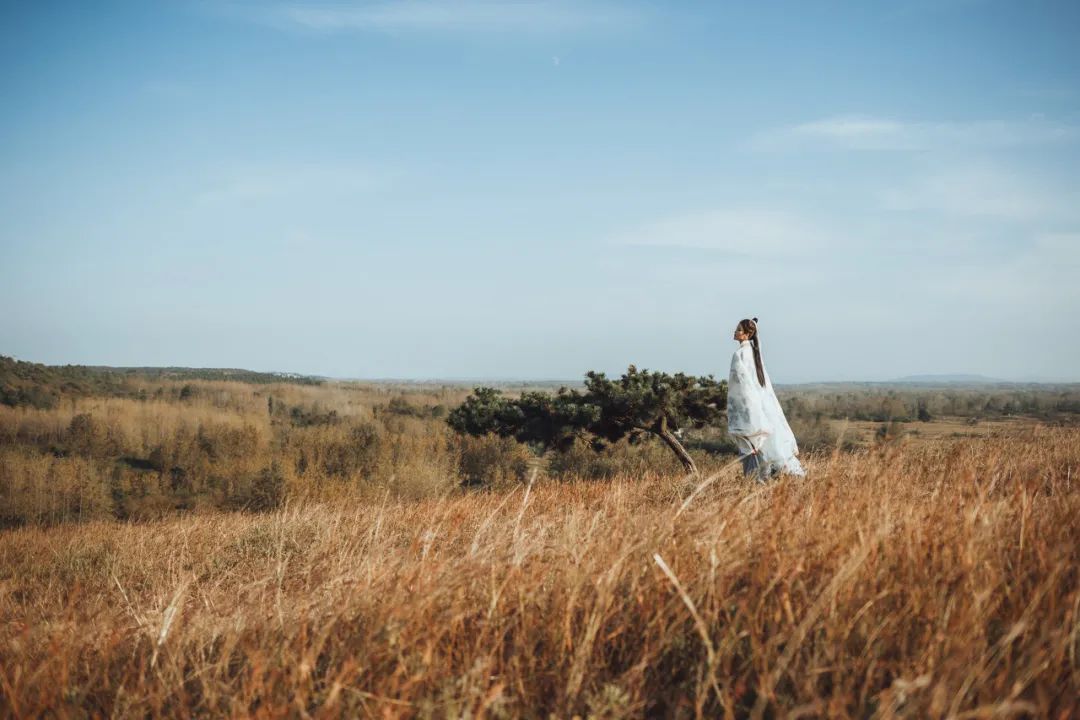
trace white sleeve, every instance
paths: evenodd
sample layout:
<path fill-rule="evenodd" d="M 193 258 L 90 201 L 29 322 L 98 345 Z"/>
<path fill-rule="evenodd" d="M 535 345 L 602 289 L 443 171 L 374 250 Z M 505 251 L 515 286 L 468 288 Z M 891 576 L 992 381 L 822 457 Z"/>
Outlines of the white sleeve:
<path fill-rule="evenodd" d="M 731 435 L 757 439 L 754 444 L 758 445 L 761 437 L 769 434 L 772 429 L 764 405 L 764 389 L 758 381 L 751 354 L 740 348 L 733 357 L 729 378 L 727 402 L 728 428 Z"/>

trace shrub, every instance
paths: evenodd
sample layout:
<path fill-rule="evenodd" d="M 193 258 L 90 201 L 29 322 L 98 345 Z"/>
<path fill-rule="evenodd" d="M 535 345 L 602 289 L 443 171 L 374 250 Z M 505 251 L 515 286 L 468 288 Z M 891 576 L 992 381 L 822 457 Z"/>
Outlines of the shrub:
<path fill-rule="evenodd" d="M 279 463 L 275 459 L 269 466 L 254 474 L 231 483 L 227 490 L 226 505 L 234 508 L 255 511 L 273 510 L 281 506 L 285 498 L 286 482 Z"/>
<path fill-rule="evenodd" d="M 68 450 L 73 454 L 87 458 L 104 458 L 113 456 L 119 452 L 119 444 L 113 436 L 106 425 L 88 413 L 79 413 L 72 418 L 67 431 L 66 442 Z"/>
<path fill-rule="evenodd" d="M 480 387 L 447 417 L 448 424 L 459 433 L 477 435 L 492 433 L 550 449 L 567 450 L 580 439 L 589 439 L 592 449 L 599 451 L 608 444 L 627 439 L 633 442 L 649 435 L 662 439 L 688 472 L 697 472 L 696 464 L 680 441 L 680 430 L 690 428 L 700 429 L 717 425 L 722 418 L 727 392 L 726 383 L 716 381 L 712 376 L 700 377 L 640 370 L 631 364 L 618 380 L 609 380 L 604 373 L 587 372 L 584 393 L 563 387 L 553 394 L 544 392 L 524 392 L 516 399 L 503 398 L 499 390 Z"/>
<path fill-rule="evenodd" d="M 98 462 L 82 457 L 59 457 L 21 448 L 4 450 L 0 455 L 0 526 L 31 524 L 50 524 L 105 518 L 112 515 L 112 500 L 109 493 L 109 480 Z"/>
<path fill-rule="evenodd" d="M 534 457 L 526 446 L 511 439 L 490 434 L 481 436 L 462 435 L 456 438 L 458 461 L 458 471 L 465 485 L 476 486 L 492 486 L 522 481 L 527 477 L 530 463 Z"/>
<path fill-rule="evenodd" d="M 380 465 L 380 458 L 384 443 L 384 433 L 381 425 L 368 421 L 361 421 L 351 426 L 324 426 L 319 429 L 296 434 L 290 442 L 299 442 L 297 469 L 302 472 L 314 472 L 321 475 L 345 479 L 360 476 L 369 478 L 375 475 Z"/>
<path fill-rule="evenodd" d="M 293 425 L 299 427 L 306 427 L 318 425 L 335 425 L 340 422 L 340 418 L 336 410 L 331 410 L 328 412 L 321 412 L 318 406 L 309 410 L 299 406 L 290 407 L 289 414 L 290 421 Z"/>
<path fill-rule="evenodd" d="M 891 422 L 881 424 L 875 433 L 875 437 L 878 442 L 889 442 L 897 440 L 901 438 L 907 433 L 903 423 L 895 420 Z"/>
<path fill-rule="evenodd" d="M 564 451 L 550 453 L 548 460 L 548 472 L 554 477 L 562 479 L 580 478 L 594 480 L 608 479 L 619 476 L 645 475 L 652 473 L 680 473 L 682 469 L 676 458 L 657 440 L 649 439 L 634 443 L 625 440 L 605 446 L 595 451 L 590 444 L 580 440 Z"/>
<path fill-rule="evenodd" d="M 833 449 L 839 440 L 838 434 L 829 420 L 819 414 L 812 417 L 794 417 L 789 419 L 790 424 L 797 441 L 800 450 L 809 452 Z"/>

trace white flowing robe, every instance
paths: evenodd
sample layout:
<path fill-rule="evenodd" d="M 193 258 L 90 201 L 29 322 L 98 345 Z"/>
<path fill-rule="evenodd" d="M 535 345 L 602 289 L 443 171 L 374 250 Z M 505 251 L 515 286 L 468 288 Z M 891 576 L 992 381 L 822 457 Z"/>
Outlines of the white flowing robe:
<path fill-rule="evenodd" d="M 745 454 L 757 447 L 759 460 L 767 476 L 780 471 L 803 476 L 805 471 L 797 458 L 798 452 L 797 443 L 774 391 L 771 381 L 763 365 L 765 385 L 759 383 L 756 372 L 752 346 L 749 341 L 742 341 L 733 355 L 728 383 L 727 410 L 729 433 L 736 438 L 741 454 Z"/>

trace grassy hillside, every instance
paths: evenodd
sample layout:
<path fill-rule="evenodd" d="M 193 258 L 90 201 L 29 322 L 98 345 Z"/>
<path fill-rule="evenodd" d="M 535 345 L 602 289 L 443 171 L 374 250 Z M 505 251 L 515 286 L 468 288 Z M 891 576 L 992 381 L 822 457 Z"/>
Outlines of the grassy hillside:
<path fill-rule="evenodd" d="M 268 510 L 291 500 L 345 496 L 434 496 L 473 487 L 513 486 L 536 469 L 542 479 L 593 479 L 679 472 L 671 454 L 654 441 L 635 446 L 620 442 L 597 454 L 581 442 L 565 452 L 543 454 L 505 439 L 459 437 L 449 430 L 444 418 L 470 392 L 466 386 L 430 384 L 321 382 L 241 372 L 236 376 L 255 381 L 190 379 L 185 373 L 230 373 L 234 371 L 131 370 L 44 366 L 1 358 L 0 367 L 0 429 L 0 526 L 108 519 L 149 519 L 170 513 L 230 509 Z M 912 392 L 846 389 L 781 389 L 781 399 L 804 452 L 859 448 L 944 435 L 989 435 L 1032 424 L 1074 424 L 1080 405 L 1076 389 L 1058 388 L 979 392 L 972 390 Z M 685 433 L 683 441 L 705 470 L 729 462 L 735 449 L 722 427 Z"/>
<path fill-rule="evenodd" d="M 185 377 L 183 371 L 45 367 L 3 359 L 3 383 L 18 401 L 0 405 L 0 644 L 0 715 L 495 717 L 1071 717 L 1080 691 L 1080 489 L 1080 428 L 1075 427 L 1075 387 L 978 390 L 821 389 L 781 392 L 811 474 L 758 486 L 741 479 L 722 428 L 684 438 L 713 482 L 680 513 L 692 489 L 669 451 L 655 443 L 617 444 L 597 453 L 583 445 L 543 456 L 508 439 L 457 437 L 444 419 L 469 391 L 456 385 L 214 380 Z"/>
<path fill-rule="evenodd" d="M 212 513 L 143 524 L 87 523 L 50 529 L 30 527 L 0 533 L 0 704 L 10 715 L 415 717 L 904 717 L 908 718 L 1075 717 L 1080 695 L 1080 430 L 1028 428 L 1011 437 L 924 440 L 806 458 L 810 476 L 753 487 L 729 470 L 679 514 L 687 489 L 678 477 L 624 476 L 607 483 L 565 482 L 429 498 L 295 502 L 268 514 Z"/>
<path fill-rule="evenodd" d="M 0 404 L 45 409 L 56 407 L 62 398 L 84 397 L 93 395 L 117 397 L 137 397 L 141 391 L 145 394 L 144 382 L 165 380 L 178 381 L 234 381 L 257 384 L 290 383 L 318 385 L 322 379 L 287 373 L 262 373 L 239 369 L 120 367 L 66 365 L 52 366 L 17 360 L 0 354 Z"/>

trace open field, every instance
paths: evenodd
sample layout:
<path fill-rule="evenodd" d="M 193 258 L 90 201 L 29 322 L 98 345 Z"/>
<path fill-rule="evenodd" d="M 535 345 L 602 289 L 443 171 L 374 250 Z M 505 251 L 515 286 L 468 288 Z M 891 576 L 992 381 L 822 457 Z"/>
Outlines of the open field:
<path fill-rule="evenodd" d="M 810 476 L 757 486 L 742 479 L 720 429 L 686 440 L 707 477 L 717 478 L 680 513 L 693 485 L 660 442 L 616 443 L 597 454 L 583 445 L 541 455 L 507 438 L 458 436 L 445 421 L 469 389 L 452 385 L 295 382 L 277 376 L 177 370 L 168 375 L 18 365 L 7 377 L 0 412 L 0 631 L 0 712 L 7 716 L 518 717 L 1072 717 L 1080 684 L 1080 493 L 1076 486 L 1080 455 L 1076 389 L 784 392 L 783 399 L 804 449 Z"/>
<path fill-rule="evenodd" d="M 605 483 L 573 481 L 428 498 L 294 502 L 267 514 L 209 513 L 141 523 L 96 522 L 9 530 L 0 535 L 0 687 L 5 715 L 119 716 L 566 717 L 1075 717 L 1080 695 L 1080 430 L 1031 426 L 1006 436 L 908 440 L 850 453 L 809 456 L 809 477 L 751 487 L 731 469 L 678 515 L 687 488 L 677 476 L 624 477 Z"/>
<path fill-rule="evenodd" d="M 288 501 L 372 498 L 438 497 L 470 487 L 514 487 L 538 469 L 541 479 L 604 479 L 676 474 L 681 468 L 674 455 L 654 438 L 636 445 L 621 440 L 594 453 L 586 439 L 561 452 L 544 454 L 506 438 L 460 436 L 447 426 L 447 415 L 470 394 L 462 384 L 333 382 L 235 370 L 50 367 L 0 357 L 0 527 L 109 519 L 144 520 L 172 514 L 234 509 L 267 510 Z M 1037 424 L 1071 426 L 1080 418 L 1080 386 L 903 389 L 832 386 L 826 389 L 782 388 L 781 399 L 803 451 L 869 449 L 902 436 L 910 443 L 944 437 L 994 437 Z M 731 462 L 736 447 L 720 426 L 688 431 L 682 441 L 705 473 Z M 508 396 L 529 388 L 506 385 Z"/>
<path fill-rule="evenodd" d="M 1033 421 L 1028 418 L 979 419 L 953 418 L 945 417 L 926 422 L 907 422 L 900 425 L 903 435 L 910 440 L 916 442 L 923 440 L 937 440 L 945 438 L 986 438 L 1013 435 L 1033 425 Z M 840 440 L 854 443 L 861 446 L 872 446 L 882 426 L 881 422 L 863 421 L 832 420 L 830 424 Z"/>
<path fill-rule="evenodd" d="M 1080 0 L 723 3 L 640 0 L 73 0 L 0 3 L 0 535 L 0 720 L 286 720 L 1080 720 Z"/>

